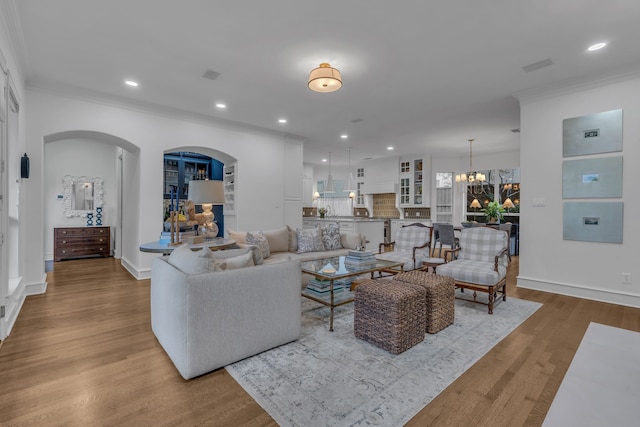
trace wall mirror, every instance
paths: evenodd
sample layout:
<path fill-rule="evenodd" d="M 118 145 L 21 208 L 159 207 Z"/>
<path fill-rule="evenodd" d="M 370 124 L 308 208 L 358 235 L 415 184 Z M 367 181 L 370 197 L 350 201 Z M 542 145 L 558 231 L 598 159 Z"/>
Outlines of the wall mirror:
<path fill-rule="evenodd" d="M 63 195 L 64 215 L 67 217 L 86 217 L 88 213 L 92 213 L 98 207 L 102 207 L 103 201 L 103 179 L 95 177 L 65 175 L 63 178 Z"/>

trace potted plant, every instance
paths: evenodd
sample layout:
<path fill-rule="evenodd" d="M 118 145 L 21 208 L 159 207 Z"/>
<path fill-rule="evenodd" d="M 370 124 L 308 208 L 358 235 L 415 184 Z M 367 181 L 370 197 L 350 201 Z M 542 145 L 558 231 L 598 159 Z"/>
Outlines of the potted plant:
<path fill-rule="evenodd" d="M 320 214 L 320 218 L 324 218 L 326 213 L 326 208 L 322 207 L 318 209 L 318 213 Z"/>
<path fill-rule="evenodd" d="M 506 210 L 495 200 L 488 203 L 486 207 L 481 210 L 484 212 L 485 216 L 489 222 L 495 222 L 503 219 L 503 214 Z"/>

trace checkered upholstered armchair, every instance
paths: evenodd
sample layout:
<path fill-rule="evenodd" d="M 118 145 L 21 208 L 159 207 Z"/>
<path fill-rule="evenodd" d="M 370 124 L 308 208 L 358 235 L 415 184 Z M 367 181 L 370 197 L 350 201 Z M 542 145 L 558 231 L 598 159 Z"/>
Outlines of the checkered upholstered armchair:
<path fill-rule="evenodd" d="M 380 259 L 404 263 L 404 271 L 407 271 L 422 267 L 422 261 L 428 257 L 430 252 L 430 228 L 420 223 L 415 223 L 401 227 L 396 231 L 395 240 L 389 243 L 383 243 L 379 244 L 379 253 L 375 256 Z M 383 248 L 387 249 L 391 247 L 391 251 L 383 252 Z"/>
<path fill-rule="evenodd" d="M 488 293 L 488 310 L 489 314 L 493 313 L 494 302 L 498 292 L 502 293 L 503 301 L 506 301 L 506 276 L 508 261 L 508 249 L 509 237 L 506 231 L 498 230 L 488 227 L 463 228 L 460 238 L 460 247 L 448 252 L 457 252 L 457 259 L 438 267 L 437 274 L 454 277 L 456 288 L 473 290 L 473 301 L 482 304 L 486 303 L 477 300 L 477 291 Z"/>

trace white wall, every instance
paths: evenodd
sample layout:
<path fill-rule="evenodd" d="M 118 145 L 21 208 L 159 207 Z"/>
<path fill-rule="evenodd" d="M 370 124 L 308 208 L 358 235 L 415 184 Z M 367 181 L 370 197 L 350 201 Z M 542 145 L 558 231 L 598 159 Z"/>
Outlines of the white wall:
<path fill-rule="evenodd" d="M 640 222 L 635 218 L 640 209 L 640 200 L 637 189 L 637 171 L 640 165 L 640 74 L 616 80 L 548 93 L 522 94 L 521 99 L 521 169 L 522 177 L 520 271 L 518 286 L 640 307 L 640 265 L 636 260 L 640 251 Z M 563 240 L 562 208 L 562 123 L 563 119 L 606 111 L 623 108 L 623 173 L 624 231 L 622 244 L 599 243 Z M 622 272 L 632 273 L 632 285 L 620 283 Z M 532 207 L 533 198 L 543 198 L 547 204 L 543 207 Z"/>
<path fill-rule="evenodd" d="M 40 207 L 45 198 L 43 166 L 45 162 L 43 140 L 48 135 L 77 130 L 98 132 L 121 138 L 139 149 L 139 153 L 129 153 L 123 164 L 129 165 L 124 181 L 126 192 L 123 196 L 124 217 L 122 242 L 123 246 L 122 263 L 137 277 L 147 277 L 154 254 L 142 253 L 137 249 L 141 243 L 157 240 L 162 220 L 163 154 L 178 147 L 187 146 L 214 148 L 238 160 L 239 175 L 236 181 L 237 228 L 254 230 L 282 226 L 289 217 L 285 212 L 301 211 L 301 189 L 290 187 L 291 194 L 286 194 L 284 183 L 295 178 L 296 182 L 302 183 L 302 143 L 273 134 L 260 133 L 224 125 L 211 120 L 180 117 L 174 112 L 150 111 L 99 100 L 70 98 L 38 90 L 27 90 L 27 144 L 32 166 L 34 189 L 26 196 L 27 219 L 30 225 L 27 239 L 30 270 L 27 280 L 36 281 L 43 278 L 44 223 Z M 297 150 L 286 147 L 297 146 Z"/>
<path fill-rule="evenodd" d="M 45 261 L 53 259 L 53 227 L 70 227 L 85 226 L 87 219 L 83 217 L 65 217 L 63 209 L 63 200 L 56 197 L 63 194 L 62 178 L 66 175 L 99 178 L 104 179 L 103 214 L 103 226 L 115 227 L 116 223 L 118 187 L 117 188 L 116 159 L 118 147 L 107 144 L 89 140 L 63 140 L 45 144 L 44 153 L 45 159 L 43 212 L 45 221 L 44 232 L 45 237 L 44 252 Z"/>

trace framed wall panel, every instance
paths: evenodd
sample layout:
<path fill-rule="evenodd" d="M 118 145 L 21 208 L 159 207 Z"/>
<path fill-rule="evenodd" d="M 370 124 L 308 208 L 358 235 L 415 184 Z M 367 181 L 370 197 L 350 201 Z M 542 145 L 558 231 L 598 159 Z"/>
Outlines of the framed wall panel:
<path fill-rule="evenodd" d="M 592 154 L 622 151 L 622 109 L 615 110 L 577 117 L 563 120 L 563 156 L 567 157 Z"/>
<path fill-rule="evenodd" d="M 623 156 L 615 156 L 613 157 L 604 157 L 570 160 L 563 161 L 563 198 L 618 198 L 622 197 L 622 180 Z"/>
<path fill-rule="evenodd" d="M 563 240 L 570 240 L 610 243 L 617 243 L 621 244 L 623 241 L 623 202 L 564 202 L 563 207 Z"/>

